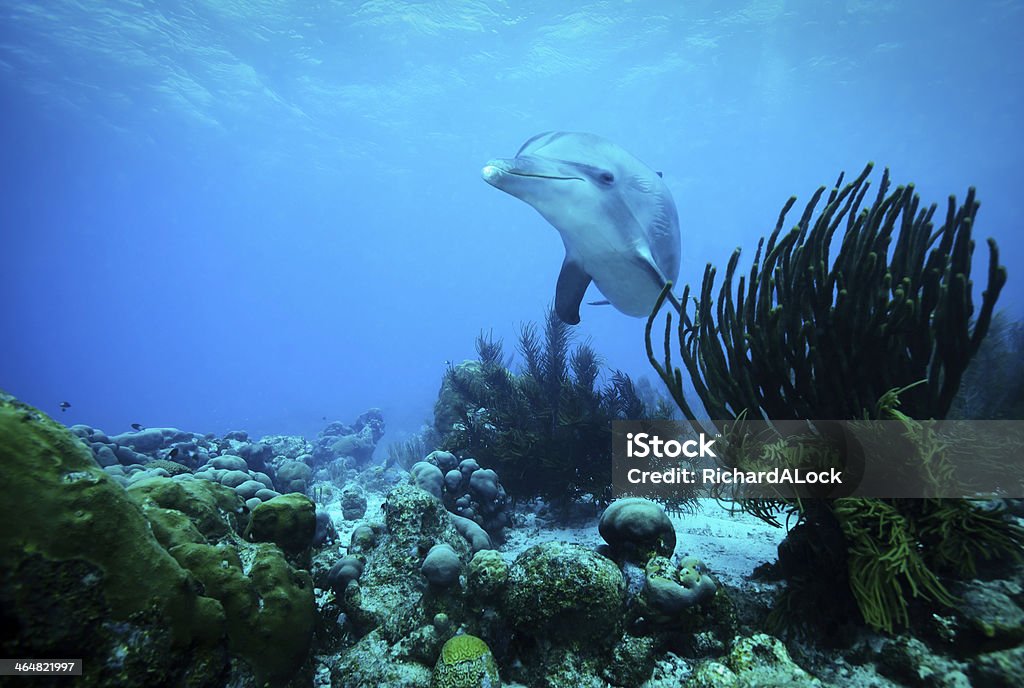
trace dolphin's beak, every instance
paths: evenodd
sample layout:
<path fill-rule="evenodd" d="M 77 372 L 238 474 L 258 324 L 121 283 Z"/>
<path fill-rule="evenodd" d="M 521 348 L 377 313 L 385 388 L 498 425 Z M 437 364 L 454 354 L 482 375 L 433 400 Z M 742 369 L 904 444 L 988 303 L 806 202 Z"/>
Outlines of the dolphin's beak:
<path fill-rule="evenodd" d="M 491 185 L 504 190 L 503 186 L 518 178 L 528 178 L 552 180 L 580 180 L 580 177 L 571 174 L 567 174 L 562 170 L 553 167 L 549 162 L 529 156 L 521 156 L 516 158 L 506 159 L 495 159 L 488 162 L 482 169 L 482 177 Z"/>
<path fill-rule="evenodd" d="M 488 162 L 482 169 L 482 176 L 484 180 L 493 186 L 500 188 L 499 183 L 501 179 L 510 169 L 512 161 L 504 159 L 496 159 Z"/>

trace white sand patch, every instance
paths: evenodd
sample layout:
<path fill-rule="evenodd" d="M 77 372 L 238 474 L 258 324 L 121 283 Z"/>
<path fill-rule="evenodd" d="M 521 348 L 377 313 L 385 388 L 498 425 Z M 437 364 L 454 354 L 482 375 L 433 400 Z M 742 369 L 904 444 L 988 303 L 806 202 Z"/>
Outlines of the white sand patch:
<path fill-rule="evenodd" d="M 726 585 L 740 586 L 759 564 L 776 561 L 778 545 L 786 535 L 785 529 L 774 527 L 748 514 L 740 512 L 732 513 L 714 500 L 703 500 L 697 513 L 671 516 L 677 535 L 676 554 L 690 554 L 701 558 L 719 580 Z M 543 519 L 528 510 L 517 515 L 517 524 L 507 531 L 508 540 L 500 549 L 504 557 L 510 561 L 527 548 L 547 541 L 567 541 L 595 548 L 604 543 L 598 532 L 599 515 L 575 519 L 569 525 L 561 525 L 550 519 Z"/>

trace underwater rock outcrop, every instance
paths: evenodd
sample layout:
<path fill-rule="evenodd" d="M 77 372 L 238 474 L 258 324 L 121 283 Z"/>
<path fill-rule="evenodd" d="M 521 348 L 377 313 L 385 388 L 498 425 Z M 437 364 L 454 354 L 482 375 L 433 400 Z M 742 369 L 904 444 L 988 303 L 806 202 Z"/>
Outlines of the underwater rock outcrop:
<path fill-rule="evenodd" d="M 340 422 L 333 422 L 326 426 L 319 434 L 313 449 L 311 465 L 316 468 L 342 458 L 350 458 L 357 469 L 368 464 L 378 443 L 385 433 L 385 422 L 380 409 L 371 409 L 360 415 L 351 426 Z"/>
<path fill-rule="evenodd" d="M 823 688 L 823 683 L 796 664 L 781 641 L 764 633 L 746 637 L 737 637 L 732 641 L 730 651 L 721 661 L 715 660 L 705 662 L 697 667 L 692 677 L 684 684 L 684 688 L 758 688 L 772 686 L 786 686 L 792 688 Z"/>

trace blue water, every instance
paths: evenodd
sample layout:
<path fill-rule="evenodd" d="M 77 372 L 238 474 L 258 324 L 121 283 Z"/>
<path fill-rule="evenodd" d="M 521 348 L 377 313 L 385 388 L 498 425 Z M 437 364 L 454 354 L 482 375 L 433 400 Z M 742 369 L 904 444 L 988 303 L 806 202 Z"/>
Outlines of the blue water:
<path fill-rule="evenodd" d="M 736 245 L 751 251 L 791 194 L 804 199 L 843 169 L 857 173 L 868 160 L 891 167 L 896 183 L 913 181 L 928 203 L 977 185 L 982 203 L 977 232 L 998 239 L 1011 278 L 1000 303 L 1019 317 L 1024 259 L 1022 183 L 1024 100 L 1024 2 L 993 0 L 974 2 L 597 2 L 593 3 L 507 2 L 92 2 L 0 0 L 0 387 L 60 418 L 121 432 L 134 422 L 196 431 L 315 434 L 325 418 L 349 421 L 369 406 L 383 407 L 394 438 L 428 420 L 446 362 L 469 358 L 481 329 L 512 343 L 521 322 L 540 319 L 551 300 L 563 250 L 558 234 L 531 207 L 484 184 L 479 169 L 488 158 L 511 156 L 529 136 L 550 129 L 590 131 L 610 138 L 663 173 L 680 211 L 683 252 L 681 280 L 695 284 L 708 261 L 723 265 Z M 584 307 L 579 337 L 588 338 L 611 366 L 644 376 L 643 323 L 605 307 Z"/>

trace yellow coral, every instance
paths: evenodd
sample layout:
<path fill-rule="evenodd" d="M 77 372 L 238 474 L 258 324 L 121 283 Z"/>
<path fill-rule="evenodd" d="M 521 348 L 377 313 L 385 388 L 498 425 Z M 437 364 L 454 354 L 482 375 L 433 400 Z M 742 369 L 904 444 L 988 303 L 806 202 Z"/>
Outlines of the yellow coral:
<path fill-rule="evenodd" d="M 436 688 L 500 688 L 501 684 L 495 661 L 487 644 L 478 637 L 470 635 L 458 635 L 448 640 L 442 648 L 440 657 L 435 667 L 431 687 Z"/>
<path fill-rule="evenodd" d="M 441 659 L 444 664 L 451 664 L 474 660 L 491 653 L 485 642 L 478 637 L 464 634 L 452 637 L 444 645 L 441 652 Z"/>

